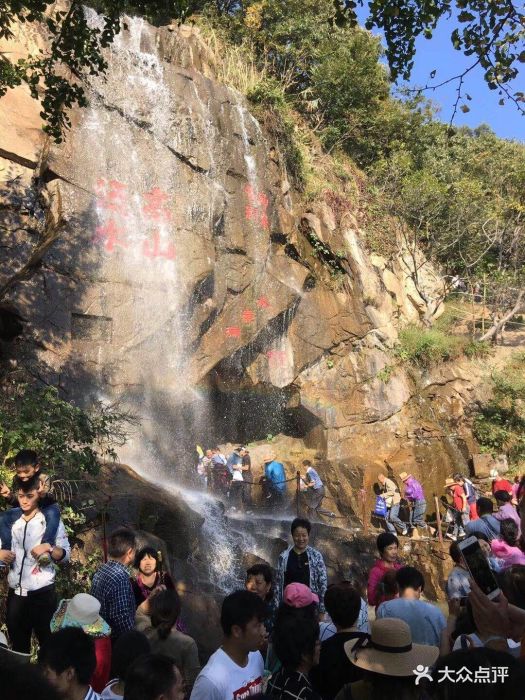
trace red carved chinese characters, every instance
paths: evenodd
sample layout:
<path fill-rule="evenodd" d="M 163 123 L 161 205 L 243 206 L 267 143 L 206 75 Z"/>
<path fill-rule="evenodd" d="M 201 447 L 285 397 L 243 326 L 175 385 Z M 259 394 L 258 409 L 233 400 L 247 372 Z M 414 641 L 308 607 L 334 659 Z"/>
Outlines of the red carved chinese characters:
<path fill-rule="evenodd" d="M 124 217 L 127 216 L 128 208 L 128 198 L 127 185 L 116 180 L 109 180 L 102 178 L 97 181 L 95 189 L 97 196 L 97 203 L 99 208 L 103 211 L 109 211 Z"/>
<path fill-rule="evenodd" d="M 270 363 L 281 366 L 285 364 L 286 358 L 286 352 L 283 350 L 269 350 L 266 354 L 268 359 Z"/>
<path fill-rule="evenodd" d="M 127 185 L 117 180 L 110 180 L 102 178 L 96 182 L 95 190 L 97 197 L 97 209 L 102 222 L 96 229 L 94 239 L 95 243 L 103 243 L 106 253 L 113 254 L 118 247 L 129 249 L 131 242 L 126 235 L 129 231 L 130 223 L 129 215 L 131 203 Z M 168 238 L 169 233 L 161 228 L 162 224 L 171 223 L 172 219 L 172 214 L 169 208 L 169 195 L 159 188 L 155 187 L 143 195 L 140 209 L 146 222 L 144 228 L 137 237 L 133 236 L 133 241 L 138 240 L 139 251 L 145 257 L 151 259 L 163 259 L 171 261 L 175 260 L 175 248 Z"/>
<path fill-rule="evenodd" d="M 95 242 L 103 242 L 105 250 L 110 254 L 114 252 L 116 246 L 127 248 L 129 244 L 125 241 L 123 229 L 119 228 L 113 219 L 109 219 L 106 223 L 98 227 L 97 227 L 94 238 Z"/>
<path fill-rule="evenodd" d="M 267 196 L 262 192 L 260 192 L 251 185 L 247 184 L 244 189 L 248 202 L 245 207 L 245 218 L 248 220 L 260 225 L 263 229 L 268 229 L 269 223 L 267 209 L 269 201 Z"/>
<path fill-rule="evenodd" d="M 142 210 L 145 217 L 157 223 L 170 222 L 172 219 L 172 213 L 167 205 L 169 199 L 168 195 L 164 191 L 157 187 L 144 194 L 144 202 Z"/>
<path fill-rule="evenodd" d="M 236 326 L 231 326 L 226 328 L 225 333 L 227 337 L 234 337 L 239 338 L 241 334 L 241 330 L 240 327 Z"/>
<path fill-rule="evenodd" d="M 242 321 L 246 324 L 251 324 L 255 319 L 255 315 L 253 311 L 249 309 L 246 309 L 242 312 L 241 317 Z"/>
<path fill-rule="evenodd" d="M 152 237 L 152 241 L 146 239 L 143 243 L 142 251 L 145 256 L 151 258 L 159 258 L 159 257 L 171 260 L 175 260 L 175 249 L 172 243 L 168 244 L 162 249 L 160 239 L 160 235 L 158 231 L 155 231 Z"/>
<path fill-rule="evenodd" d="M 262 309 L 269 308 L 270 305 L 268 300 L 266 297 L 262 296 L 263 297 L 258 298 L 256 302 L 257 306 Z"/>

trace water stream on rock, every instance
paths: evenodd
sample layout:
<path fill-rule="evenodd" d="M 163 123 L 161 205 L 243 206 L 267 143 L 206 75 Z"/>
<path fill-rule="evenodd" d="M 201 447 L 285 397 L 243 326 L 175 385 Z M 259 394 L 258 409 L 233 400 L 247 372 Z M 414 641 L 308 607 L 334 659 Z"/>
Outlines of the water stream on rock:
<path fill-rule="evenodd" d="M 138 362 L 140 372 L 119 398 L 141 416 L 141 425 L 118 456 L 146 478 L 159 482 L 169 491 L 176 491 L 205 518 L 200 537 L 208 554 L 206 576 L 212 585 L 227 592 L 242 583 L 241 560 L 243 552 L 257 552 L 257 541 L 241 526 L 233 527 L 224 514 L 224 507 L 212 497 L 184 486 L 194 469 L 195 442 L 205 443 L 213 422 L 208 390 L 192 385 L 187 368 L 190 358 L 187 339 L 192 333 L 186 310 L 189 295 L 184 276 L 184 255 L 192 230 L 196 203 L 208 205 L 206 214 L 211 237 L 217 209 L 227 196 L 223 183 L 217 179 L 216 150 L 219 146 L 217 129 L 210 112 L 207 96 L 204 100 L 194 79 L 186 79 L 194 103 L 181 106 L 177 114 L 185 114 L 174 128 L 174 112 L 166 68 L 157 53 L 154 30 L 140 18 L 125 18 L 126 29 L 117 36 L 109 52 L 107 75 L 93 80 L 90 106 L 78 134 L 96 169 L 96 191 L 89 222 L 95 231 L 94 242 L 100 256 L 98 278 L 118 279 L 123 288 L 132 290 L 132 303 L 121 309 L 105 308 L 106 315 L 116 320 L 120 312 L 133 316 L 131 337 L 121 339 L 120 363 Z M 246 122 L 259 132 L 259 126 L 240 101 L 232 100 L 240 131 L 246 180 L 245 195 L 258 212 L 261 199 L 257 160 Z M 190 153 L 197 138 L 204 138 L 204 163 L 199 162 L 196 176 L 208 192 L 206 204 L 182 177 L 184 168 L 197 167 Z M 283 333 L 276 336 L 274 350 L 292 358 Z M 149 134 L 149 148 L 137 148 L 137 129 Z M 249 243 L 256 268 L 262 269 L 265 260 L 257 255 L 257 245 Z M 244 409 L 239 405 L 229 418 L 234 425 Z M 173 167 L 172 151 L 188 154 Z M 99 16 L 87 9 L 91 23 L 101 23 Z M 278 385 L 290 382 L 290 370 Z"/>

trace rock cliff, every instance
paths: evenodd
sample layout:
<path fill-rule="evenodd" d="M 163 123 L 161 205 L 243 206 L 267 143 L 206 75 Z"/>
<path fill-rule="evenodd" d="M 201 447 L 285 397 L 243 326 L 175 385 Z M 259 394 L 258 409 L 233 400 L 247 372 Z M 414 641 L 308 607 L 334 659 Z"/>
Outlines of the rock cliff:
<path fill-rule="evenodd" d="M 440 425 L 440 415 L 460 415 L 468 398 L 471 380 L 458 371 L 417 383 L 401 366 L 390 371 L 390 357 L 400 326 L 436 315 L 443 282 L 421 257 L 416 285 L 413 278 L 413 261 L 401 245 L 393 259 L 370 254 L 363 242 L 363 211 L 338 208 L 325 196 L 307 205 L 293 188 L 272 138 L 259 126 L 243 96 L 214 79 L 214 58 L 196 28 L 171 26 L 155 29 L 138 19 L 129 19 L 108 54 L 109 69 L 106 78 L 91 81 L 89 108 L 72 113 L 72 127 L 61 147 L 48 142 L 40 128 L 38 107 L 20 87 L 1 100 L 0 166 L 2 204 L 7 224 L 1 256 L 2 283 L 12 279 L 42 240 L 54 239 L 8 289 L 2 313 L 23 318 L 23 330 L 13 342 L 3 344 L 4 359 L 59 386 L 77 402 L 93 395 L 111 401 L 119 400 L 139 414 L 142 424 L 120 456 L 142 472 L 179 476 L 190 468 L 195 443 L 271 441 L 292 474 L 299 458 L 311 455 L 320 459 L 334 505 L 357 510 L 356 491 L 363 483 L 368 487 L 385 461 L 396 471 L 411 470 L 435 489 L 463 455 Z M 41 38 L 20 30 L 15 49 L 22 55 Z"/>

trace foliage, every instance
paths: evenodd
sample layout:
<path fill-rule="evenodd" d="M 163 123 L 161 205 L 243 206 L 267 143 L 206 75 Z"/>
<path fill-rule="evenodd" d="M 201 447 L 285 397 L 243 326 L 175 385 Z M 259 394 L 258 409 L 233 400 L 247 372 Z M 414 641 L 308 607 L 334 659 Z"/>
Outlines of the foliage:
<path fill-rule="evenodd" d="M 89 412 L 61 399 L 56 388 L 47 386 L 43 388 L 14 383 L 4 392 L 0 401 L 0 455 L 4 468 L 20 449 L 33 449 L 38 453 L 47 472 L 53 473 L 58 472 L 67 479 L 74 479 L 84 474 L 97 472 L 100 459 L 116 459 L 115 447 L 124 443 L 126 436 L 126 430 L 133 421 L 132 416 L 121 411 L 115 406 L 94 405 Z"/>
<path fill-rule="evenodd" d="M 511 92 L 510 87 L 519 70 L 519 64 L 525 62 L 525 52 L 523 46 L 525 38 L 525 15 L 522 8 L 511 0 L 500 0 L 493 2 L 486 0 L 413 0 L 393 3 L 389 0 L 368 0 L 369 14 L 365 25 L 369 29 L 376 27 L 382 30 L 386 45 L 386 55 L 393 81 L 400 77 L 409 79 L 414 62 L 416 38 L 421 35 L 430 40 L 439 21 L 443 18 L 449 19 L 453 17 L 454 28 L 449 36 L 453 47 L 472 59 L 471 65 L 456 77 L 459 81 L 458 98 L 462 96 L 461 91 L 464 76 L 475 66 L 480 65 L 489 89 L 498 89 L 518 105 L 525 100 L 525 95 L 522 91 Z M 355 23 L 357 1 L 353 0 L 342 0 L 338 3 L 340 10 L 340 21 Z M 361 6 L 365 5 L 364 0 L 358 0 Z"/>
<path fill-rule="evenodd" d="M 78 552 L 74 552 L 75 556 L 69 563 L 57 566 L 56 577 L 56 585 L 58 598 L 70 599 L 78 593 L 88 593 L 90 592 L 93 575 L 102 563 L 102 551 L 98 549 L 93 553 L 88 555 Z"/>
<path fill-rule="evenodd" d="M 512 461 L 517 462 L 525 460 L 525 358 L 524 354 L 515 353 L 507 366 L 492 375 L 493 393 L 491 400 L 480 408 L 474 419 L 474 435 L 483 448 L 496 452 L 506 451 Z"/>
<path fill-rule="evenodd" d="M 377 372 L 375 378 L 385 384 L 389 382 L 392 376 L 395 371 L 395 365 L 385 365 L 382 369 Z"/>
<path fill-rule="evenodd" d="M 448 361 L 460 357 L 462 350 L 462 339 L 456 336 L 450 335 L 437 328 L 424 329 L 414 325 L 410 325 L 399 332 L 399 343 L 395 354 L 402 360 L 423 368 L 427 368 L 444 361 Z"/>

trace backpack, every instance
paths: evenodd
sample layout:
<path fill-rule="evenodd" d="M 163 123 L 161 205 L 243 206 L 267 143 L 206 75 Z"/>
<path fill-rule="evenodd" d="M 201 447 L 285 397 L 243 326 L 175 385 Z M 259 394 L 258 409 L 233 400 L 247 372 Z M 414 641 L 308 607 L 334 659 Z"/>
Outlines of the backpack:
<path fill-rule="evenodd" d="M 380 517 L 386 517 L 388 511 L 385 498 L 379 494 L 376 498 L 376 503 L 373 511 L 373 515 Z"/>
<path fill-rule="evenodd" d="M 464 481 L 464 489 L 467 499 L 468 504 L 475 503 L 479 495 L 478 491 L 470 480 L 466 479 Z"/>

